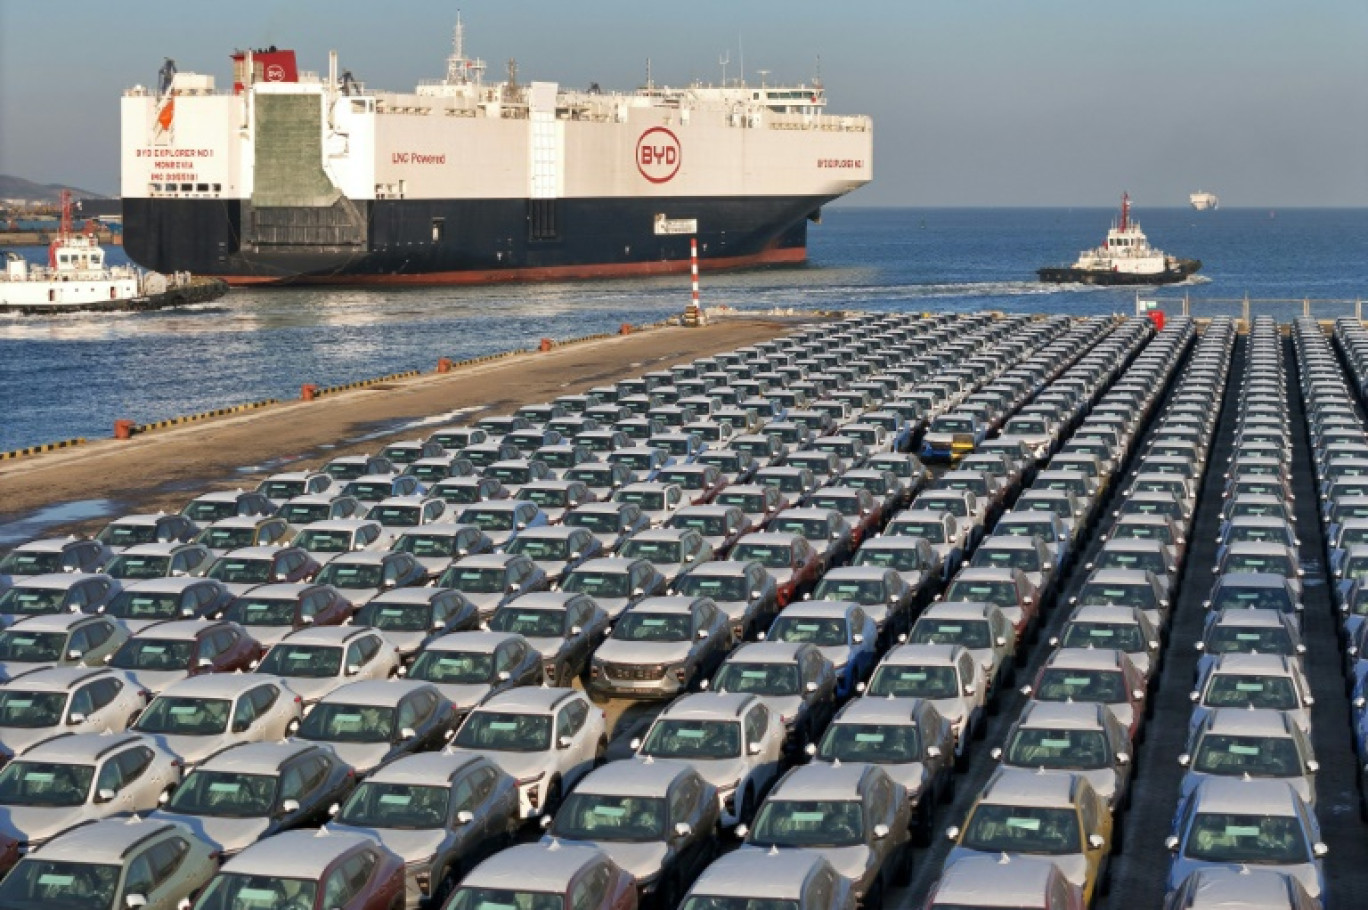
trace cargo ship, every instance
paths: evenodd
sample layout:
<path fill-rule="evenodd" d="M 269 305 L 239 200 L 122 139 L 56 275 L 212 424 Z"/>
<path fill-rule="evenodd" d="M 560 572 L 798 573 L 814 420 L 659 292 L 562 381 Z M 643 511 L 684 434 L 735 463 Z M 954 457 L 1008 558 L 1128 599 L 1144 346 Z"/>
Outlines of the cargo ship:
<path fill-rule="evenodd" d="M 638 275 L 688 270 L 693 237 L 703 269 L 805 262 L 807 225 L 818 220 L 823 205 L 866 184 L 872 177 L 872 124 L 869 117 L 829 115 L 822 81 L 784 86 L 731 83 L 670 88 L 650 81 L 634 91 L 568 90 L 552 82 L 519 83 L 513 62 L 504 82 L 486 83 L 484 61 L 465 55 L 463 29 L 458 20 L 444 78 L 421 83 L 410 93 L 372 91 L 340 67 L 333 52 L 325 76 L 299 70 L 295 51 L 273 47 L 234 53 L 232 89 L 220 91 L 212 75 L 180 71 L 167 59 L 155 88 L 137 86 L 123 93 L 121 112 L 121 185 L 126 253 L 144 268 L 219 276 L 230 283 L 435 284 Z"/>
<path fill-rule="evenodd" d="M 1186 279 L 1201 268 L 1201 260 L 1172 257 L 1150 245 L 1139 224 L 1130 217 L 1130 202 L 1128 194 L 1123 194 L 1120 220 L 1113 223 L 1102 246 L 1083 251 L 1073 265 L 1037 269 L 1039 281 L 1049 283 L 1080 283 L 1098 285 L 1158 285 L 1175 283 Z"/>

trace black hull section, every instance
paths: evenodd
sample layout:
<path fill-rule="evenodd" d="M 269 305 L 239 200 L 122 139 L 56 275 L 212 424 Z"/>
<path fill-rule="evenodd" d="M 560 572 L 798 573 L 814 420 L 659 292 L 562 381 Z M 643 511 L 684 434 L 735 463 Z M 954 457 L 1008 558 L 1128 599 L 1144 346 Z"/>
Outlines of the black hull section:
<path fill-rule="evenodd" d="M 182 271 L 225 278 L 231 283 L 450 283 L 646 274 L 687 269 L 690 257 L 689 235 L 656 235 L 654 225 L 660 212 L 672 219 L 698 219 L 699 258 L 706 268 L 801 262 L 805 257 L 807 223 L 830 197 L 738 197 L 681 199 L 439 200 L 387 200 L 347 202 L 346 211 L 308 208 L 257 210 L 246 200 L 162 199 L 124 199 L 124 250 L 138 265 L 161 272 Z"/>
<path fill-rule="evenodd" d="M 1165 285 L 1183 281 L 1201 268 L 1201 260 L 1184 259 L 1178 261 L 1178 266 L 1160 273 L 1145 275 L 1139 275 L 1112 271 L 1080 269 L 1071 267 L 1050 267 L 1039 269 L 1037 273 L 1041 282 L 1052 283 L 1079 283 L 1104 286 L 1139 285 Z"/>

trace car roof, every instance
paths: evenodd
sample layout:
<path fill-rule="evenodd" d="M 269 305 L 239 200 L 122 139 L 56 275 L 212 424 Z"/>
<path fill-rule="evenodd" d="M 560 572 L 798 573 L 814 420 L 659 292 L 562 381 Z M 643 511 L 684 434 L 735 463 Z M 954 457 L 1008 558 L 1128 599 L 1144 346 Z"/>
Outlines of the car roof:
<path fill-rule="evenodd" d="M 172 555 L 178 550 L 191 545 L 185 542 L 175 541 L 159 542 L 136 544 L 122 551 L 121 555 Z"/>
<path fill-rule="evenodd" d="M 689 893 L 696 895 L 747 896 L 792 900 L 801 897 L 803 886 L 816 868 L 826 863 L 819 853 L 805 850 L 772 850 L 748 849 L 724 855 L 707 867 L 695 882 Z"/>
<path fill-rule="evenodd" d="M 999 907 L 1004 906 L 1042 906 L 1048 895 L 1051 881 L 1059 874 L 1055 865 L 1047 858 L 1004 854 L 1000 856 L 968 855 L 945 868 L 935 892 L 936 903 L 931 908 L 942 905 Z"/>
<path fill-rule="evenodd" d="M 645 598 L 629 608 L 628 612 L 639 613 L 690 614 L 694 603 L 697 598 L 693 596 L 676 595 L 672 596 L 653 596 Z"/>
<path fill-rule="evenodd" d="M 743 577 L 746 573 L 746 569 L 755 561 L 721 560 L 714 560 L 702 563 L 689 571 L 688 575 L 696 577 Z"/>
<path fill-rule="evenodd" d="M 395 679 L 359 681 L 345 684 L 327 694 L 321 701 L 331 703 L 390 706 L 396 704 L 401 698 L 417 690 L 433 688 L 429 683 L 416 681 Z"/>
<path fill-rule="evenodd" d="M 833 723 L 868 723 L 873 722 L 911 726 L 916 726 L 923 700 L 919 698 L 871 697 L 852 698 L 833 719 Z"/>
<path fill-rule="evenodd" d="M 345 565 L 349 564 L 362 565 L 381 565 L 386 558 L 392 554 L 388 551 L 352 551 L 338 554 L 328 565 Z"/>
<path fill-rule="evenodd" d="M 173 639 L 192 640 L 211 628 L 225 627 L 227 624 L 220 621 L 201 619 L 185 619 L 160 622 L 147 626 L 135 633 L 134 637 L 141 639 Z"/>
<path fill-rule="evenodd" d="M 357 636 L 366 633 L 378 635 L 383 639 L 383 634 L 368 626 L 347 626 L 307 626 L 290 632 L 280 640 L 282 644 L 297 645 L 340 645 L 350 641 Z"/>
<path fill-rule="evenodd" d="M 1273 709 L 1218 708 L 1211 712 L 1206 722 L 1206 732 L 1237 735 L 1253 735 L 1275 738 L 1284 738 L 1291 735 L 1291 727 L 1289 719 L 1285 712 Z"/>
<path fill-rule="evenodd" d="M 146 838 L 168 831 L 185 832 L 176 822 L 158 819 L 146 819 L 134 815 L 127 818 L 108 818 L 77 826 L 57 836 L 43 846 L 41 859 L 45 861 L 93 863 L 121 865 L 127 850 Z"/>
<path fill-rule="evenodd" d="M 352 532 L 363 526 L 379 524 L 372 519 L 356 518 L 348 518 L 346 519 L 327 519 L 309 523 L 300 528 L 301 532 L 305 530 L 323 530 Z M 424 526 L 425 530 L 432 526 Z"/>
<path fill-rule="evenodd" d="M 462 887 L 524 890 L 530 887 L 540 891 L 549 889 L 564 890 L 585 865 L 607 857 L 606 853 L 595 847 L 584 845 L 567 845 L 557 841 L 549 844 L 533 843 L 521 844 L 501 850 L 483 861 L 462 879 Z"/>
<path fill-rule="evenodd" d="M 839 580 L 843 579 L 856 580 L 883 580 L 889 572 L 894 571 L 886 567 L 876 566 L 851 566 L 847 565 L 829 570 L 821 579 L 825 580 Z"/>
<path fill-rule="evenodd" d="M 75 573 L 59 572 L 30 576 L 15 584 L 15 588 L 31 589 L 35 588 L 59 590 L 66 590 L 83 580 L 100 577 L 109 577 L 96 573 Z"/>
<path fill-rule="evenodd" d="M 1044 668 L 1060 668 L 1114 670 L 1121 668 L 1126 658 L 1120 650 L 1113 648 L 1083 648 L 1072 647 L 1058 649 L 1048 656 Z"/>
<path fill-rule="evenodd" d="M 1111 584 L 1129 584 L 1133 585 L 1148 584 L 1152 573 L 1148 570 L 1140 569 L 1097 569 L 1088 577 L 1087 582 Z"/>
<path fill-rule="evenodd" d="M 1071 773 L 1041 773 L 1037 770 L 1009 767 L 999 767 L 985 785 L 979 796 L 979 802 L 991 804 L 1005 804 L 1029 806 L 1072 806 L 1075 802 L 1075 791 L 1082 777 Z"/>
<path fill-rule="evenodd" d="M 583 533 L 584 529 L 573 526 L 561 525 L 547 525 L 528 528 L 519 532 L 519 538 L 536 539 L 556 539 L 565 538 L 575 533 Z M 448 525 L 449 533 L 453 533 L 455 528 L 464 526 Z M 439 526 L 429 525 L 425 528 L 433 528 Z"/>
<path fill-rule="evenodd" d="M 309 742 L 293 740 L 275 740 L 271 741 L 236 743 L 219 750 L 199 765 L 200 769 L 256 774 L 273 774 L 287 761 L 299 755 L 325 747 Z"/>
<path fill-rule="evenodd" d="M 879 665 L 935 664 L 953 666 L 964 649 L 962 645 L 941 643 L 937 644 L 923 644 L 915 643 L 900 645 L 888 652 Z"/>
<path fill-rule="evenodd" d="M 954 575 L 952 581 L 957 580 L 974 581 L 972 580 L 998 581 L 1014 579 L 1019 570 L 1013 567 L 982 566 L 966 566 Z"/>
<path fill-rule="evenodd" d="M 968 619 L 986 619 L 995 611 L 1000 611 L 999 607 L 995 604 L 985 602 L 969 601 L 941 601 L 930 604 L 917 618 L 927 618 L 936 619 L 945 618 Z"/>
<path fill-rule="evenodd" d="M 1289 676 L 1293 675 L 1291 663 L 1287 657 L 1273 654 L 1238 653 L 1233 652 L 1219 655 L 1213 673 L 1255 673 L 1285 675 Z"/>
<path fill-rule="evenodd" d="M 278 545 L 262 545 L 237 548 L 229 551 L 220 558 L 231 559 L 244 559 L 248 558 L 265 559 L 272 558 L 286 547 Z"/>
<path fill-rule="evenodd" d="M 448 633 L 428 643 L 422 650 L 427 651 L 451 651 L 456 650 L 491 653 L 504 642 L 522 640 L 522 636 L 517 634 L 483 630 Z"/>
<path fill-rule="evenodd" d="M 790 545 L 797 539 L 803 539 L 800 534 L 785 532 L 759 532 L 747 534 L 738 542 L 773 546 Z"/>
<path fill-rule="evenodd" d="M 796 660 L 803 649 L 813 647 L 806 643 L 766 641 L 760 642 L 745 643 L 731 652 L 724 662 L 781 663 L 790 663 Z"/>
<path fill-rule="evenodd" d="M 319 586 L 315 584 L 306 582 L 295 582 L 293 583 L 273 583 L 260 585 L 252 588 L 239 597 L 289 598 L 293 599 L 303 592 Z"/>
<path fill-rule="evenodd" d="M 61 763 L 85 763 L 93 761 L 110 749 L 147 741 L 142 735 L 125 732 L 121 733 L 86 733 L 58 734 L 27 749 L 23 755 L 23 760 L 46 761 Z"/>
<path fill-rule="evenodd" d="M 845 618 L 851 609 L 859 605 L 852 601 L 826 600 L 797 601 L 783 609 L 781 616 L 799 618 L 806 617 L 829 618 Z"/>
<path fill-rule="evenodd" d="M 318 879 L 338 856 L 359 846 L 377 844 L 371 837 L 356 833 L 324 828 L 285 831 L 251 845 L 224 864 L 220 872 L 255 876 Z"/>
<path fill-rule="evenodd" d="M 368 782 L 426 785 L 440 784 L 450 780 L 452 776 L 464 768 L 481 761 L 484 757 L 476 753 L 466 752 L 423 752 L 404 756 L 381 766 L 367 775 Z"/>
<path fill-rule="evenodd" d="M 1067 618 L 1065 622 L 1096 623 L 1133 623 L 1138 624 L 1143 614 L 1140 608 L 1115 605 L 1083 605 L 1075 608 L 1072 614 Z"/>
<path fill-rule="evenodd" d="M 1296 795 L 1290 784 L 1283 780 L 1234 777 L 1211 777 L 1203 780 L 1193 795 L 1197 812 L 1214 812 L 1218 813 L 1274 815 L 1287 816 L 1296 814 Z"/>
<path fill-rule="evenodd" d="M 1233 572 L 1220 575 L 1216 582 L 1216 586 L 1222 588 L 1230 587 L 1247 588 L 1273 588 L 1284 589 L 1288 586 L 1286 576 L 1274 573 Z"/>
<path fill-rule="evenodd" d="M 751 703 L 759 701 L 756 695 L 741 693 L 701 692 L 684 695 L 671 702 L 659 716 L 674 719 L 684 719 L 699 718 L 714 719 L 721 718 L 728 719 L 738 717 Z"/>
<path fill-rule="evenodd" d="M 209 673 L 177 680 L 158 693 L 158 697 L 186 697 L 209 698 L 219 697 L 234 698 L 249 689 L 268 683 L 274 684 L 282 688 L 287 688 L 279 678 L 261 674 Z"/>
<path fill-rule="evenodd" d="M 1025 728 L 1047 727 L 1053 729 L 1069 729 L 1090 730 L 1104 728 L 1103 712 L 1109 710 L 1105 706 L 1094 703 L 1082 702 L 1047 702 L 1031 700 L 1027 702 L 1018 722 L 1019 726 Z"/>
<path fill-rule="evenodd" d="M 1258 608 L 1248 609 L 1234 608 L 1232 609 L 1222 609 L 1212 621 L 1212 625 L 1246 627 L 1280 627 L 1286 624 L 1287 620 L 1284 614 L 1280 610 L 1265 608 Z"/>
<path fill-rule="evenodd" d="M 818 762 L 795 767 L 780 779 L 766 799 L 771 801 L 779 796 L 791 799 L 834 800 L 859 799 L 862 781 L 873 771 L 873 766 L 859 762 L 835 763 Z"/>
<path fill-rule="evenodd" d="M 91 679 L 104 675 L 126 680 L 120 672 L 103 667 L 66 666 L 68 667 L 42 667 L 18 674 L 0 687 L 6 691 L 42 690 L 47 691 L 65 691 Z"/>
<path fill-rule="evenodd" d="M 630 567 L 645 560 L 637 558 L 615 557 L 597 557 L 583 563 L 573 571 L 579 571 L 590 570 L 602 572 L 627 572 Z"/>
<path fill-rule="evenodd" d="M 1189 902 L 1182 905 L 1183 910 L 1236 910 L 1241 907 L 1256 910 L 1270 910 L 1281 907 L 1288 907 L 1289 884 L 1297 881 L 1290 873 L 1276 869 L 1258 869 L 1245 865 L 1238 868 L 1219 866 L 1203 866 L 1190 874 Z M 1294 886 L 1299 893 L 1304 889 Z"/>
<path fill-rule="evenodd" d="M 574 689 L 563 687 L 535 686 L 519 686 L 498 693 L 490 697 L 479 706 L 480 710 L 488 709 L 518 713 L 550 713 L 563 703 L 576 698 Z"/>
<path fill-rule="evenodd" d="M 640 760 L 628 761 L 617 761 L 589 772 L 575 787 L 575 793 L 593 793 L 620 796 L 637 796 L 648 797 L 665 795 L 674 781 L 684 775 L 694 771 L 693 766 L 686 761 L 659 759 L 649 756 Z"/>
<path fill-rule="evenodd" d="M 563 610 L 570 601 L 579 598 L 587 598 L 587 595 L 562 591 L 535 591 L 523 595 L 500 609 L 518 610 Z"/>
<path fill-rule="evenodd" d="M 23 632 L 64 632 L 83 621 L 88 621 L 96 618 L 91 613 L 69 613 L 48 614 L 28 616 L 20 619 L 12 624 L 8 629 Z"/>
<path fill-rule="evenodd" d="M 214 521 L 205 527 L 209 529 L 230 528 L 253 528 L 273 517 L 265 515 L 232 515 Z M 140 546 L 152 546 L 156 544 L 145 544 Z"/>

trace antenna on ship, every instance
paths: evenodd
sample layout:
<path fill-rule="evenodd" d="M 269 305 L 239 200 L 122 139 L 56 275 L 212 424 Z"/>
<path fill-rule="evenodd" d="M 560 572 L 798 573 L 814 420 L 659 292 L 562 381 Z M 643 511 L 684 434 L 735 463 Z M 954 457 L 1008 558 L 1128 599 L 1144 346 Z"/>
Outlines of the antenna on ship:
<path fill-rule="evenodd" d="M 1128 192 L 1123 191 L 1122 208 L 1121 219 L 1119 229 L 1123 232 L 1127 230 L 1129 219 L 1129 199 Z"/>
<path fill-rule="evenodd" d="M 721 84 L 724 89 L 727 83 L 726 78 L 726 68 L 730 61 L 730 53 L 729 50 L 718 56 L 721 69 Z"/>
<path fill-rule="evenodd" d="M 464 29 L 459 10 L 453 32 L 452 51 L 448 58 L 446 80 L 447 84 L 465 84 L 475 80 L 478 84 L 482 79 L 486 66 L 483 60 L 467 58 L 464 53 Z"/>
<path fill-rule="evenodd" d="M 822 88 L 822 65 L 821 56 L 819 53 L 816 57 L 816 66 L 814 78 L 814 87 L 818 88 Z"/>
<path fill-rule="evenodd" d="M 652 92 L 654 88 L 652 72 L 652 62 L 649 56 L 646 60 L 646 85 L 648 93 Z"/>

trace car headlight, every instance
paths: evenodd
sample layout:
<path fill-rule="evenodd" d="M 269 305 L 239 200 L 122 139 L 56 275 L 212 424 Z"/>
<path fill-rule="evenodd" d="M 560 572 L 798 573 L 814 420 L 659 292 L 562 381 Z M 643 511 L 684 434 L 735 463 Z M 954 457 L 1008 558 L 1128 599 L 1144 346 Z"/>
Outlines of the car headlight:
<path fill-rule="evenodd" d="M 526 788 L 526 791 L 529 803 L 533 808 L 538 808 L 539 804 L 539 782 L 545 778 L 547 772 L 543 771 L 533 776 L 518 779 L 517 783 L 520 788 Z"/>

